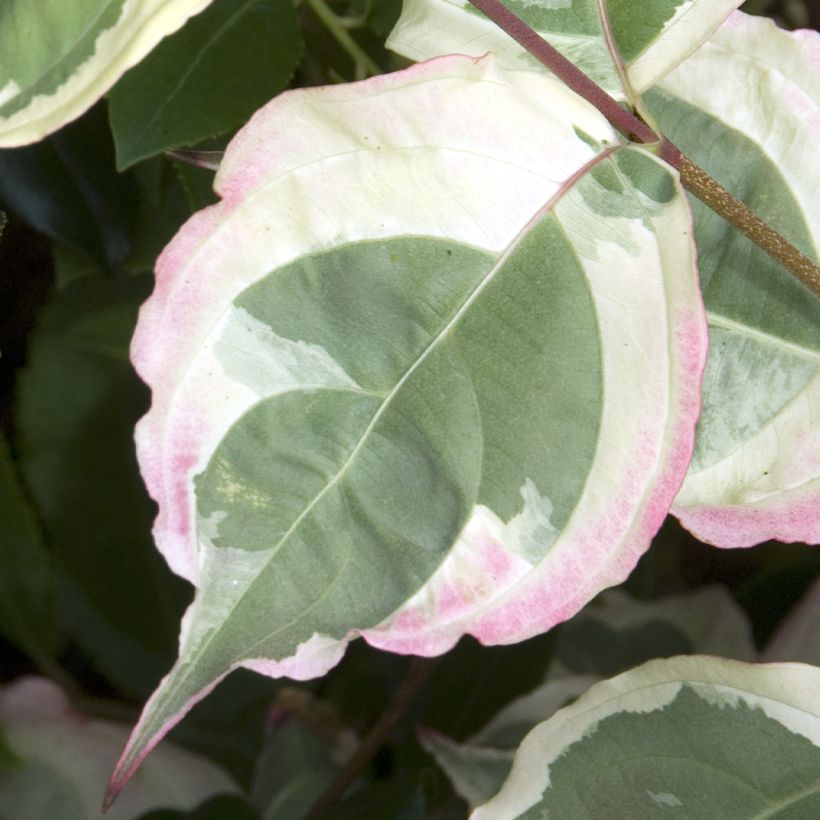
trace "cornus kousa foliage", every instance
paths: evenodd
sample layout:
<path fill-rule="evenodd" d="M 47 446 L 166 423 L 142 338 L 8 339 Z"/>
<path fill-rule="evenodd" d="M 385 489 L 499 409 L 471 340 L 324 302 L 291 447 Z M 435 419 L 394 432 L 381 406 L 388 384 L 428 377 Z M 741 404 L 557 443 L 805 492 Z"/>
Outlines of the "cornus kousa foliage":
<path fill-rule="evenodd" d="M 143 309 L 132 352 L 138 370 L 153 388 L 153 405 L 136 434 L 143 471 L 161 510 L 155 534 L 171 565 L 197 585 L 198 595 L 184 622 L 179 663 L 151 699 L 122 765 L 126 773 L 153 739 L 230 670 L 241 665 L 270 674 L 306 678 L 327 672 L 355 635 L 394 651 L 437 655 L 468 631 L 487 643 L 519 641 L 565 620 L 602 589 L 624 579 L 666 514 L 689 462 L 706 344 L 688 209 L 672 172 L 645 150 L 622 146 L 601 116 L 544 73 L 505 74 L 491 60 L 452 56 L 350 87 L 287 93 L 262 110 L 229 146 L 215 182 L 223 202 L 191 220 L 158 261 L 156 291 Z"/>
<path fill-rule="evenodd" d="M 598 92 L 579 96 L 499 26 L 463 0 L 407 0 L 386 45 L 415 65 L 359 81 L 284 91 L 303 48 L 294 7 L 271 0 L 161 3 L 89 0 L 72 9 L 55 2 L 55 42 L 40 35 L 47 18 L 12 0 L 0 13 L 0 139 L 5 146 L 30 144 L 81 114 L 165 37 L 194 17 L 115 86 L 109 103 L 118 168 L 137 167 L 139 181 L 160 202 L 164 183 L 145 159 L 240 127 L 223 152 L 188 156 L 215 170 L 215 201 L 190 216 L 157 258 L 153 291 L 141 307 L 129 354 L 152 399 L 135 432 L 140 472 L 158 508 L 153 538 L 171 569 L 196 589 L 181 626 L 178 660 L 149 699 L 110 780 L 109 804 L 161 739 L 228 674 L 240 668 L 303 681 L 327 674 L 356 638 L 393 653 L 438 657 L 469 635 L 486 645 L 521 643 L 570 619 L 543 683 L 465 741 L 422 727 L 418 738 L 480 818 L 555 817 L 750 816 L 775 806 L 808 818 L 818 811 L 819 677 L 806 626 L 818 594 L 810 595 L 761 655 L 745 616 L 724 592 L 713 588 L 644 606 L 614 592 L 573 619 L 598 593 L 627 579 L 669 513 L 705 543 L 733 549 L 767 541 L 820 543 L 820 297 L 772 257 L 769 240 L 725 222 L 742 200 L 812 267 L 818 258 L 820 169 L 814 157 L 820 126 L 820 37 L 736 12 L 739 1 L 506 0 L 505 7 L 589 76 Z M 282 39 L 237 77 L 233 101 L 212 114 L 207 96 L 226 85 L 240 43 Z M 599 109 L 601 88 L 657 135 L 655 142 L 618 129 Z M 686 192 L 693 164 L 726 188 L 710 207 Z M 349 27 L 318 0 L 308 4 L 367 69 Z M 204 205 L 212 196 L 181 166 L 176 169 L 189 200 Z M 3 446 L 2 497 L 23 499 Z M 14 530 L 36 551 L 37 523 L 21 515 Z M 16 620 L 0 606 L 0 625 Z M 24 610 L 40 593 L 26 590 Z"/>

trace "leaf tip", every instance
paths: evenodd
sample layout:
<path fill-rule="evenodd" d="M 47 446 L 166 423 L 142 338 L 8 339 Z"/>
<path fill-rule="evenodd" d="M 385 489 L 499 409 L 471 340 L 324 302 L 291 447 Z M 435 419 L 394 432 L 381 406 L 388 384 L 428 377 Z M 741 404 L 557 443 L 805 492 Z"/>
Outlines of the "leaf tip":
<path fill-rule="evenodd" d="M 112 781 L 110 781 L 103 798 L 101 806 L 101 813 L 106 814 L 110 809 L 115 801 L 119 791 L 112 785 Z"/>
<path fill-rule="evenodd" d="M 130 738 L 117 763 L 107 785 L 102 802 L 101 811 L 104 815 L 110 810 L 119 795 L 140 766 L 159 738 L 153 743 L 147 746 L 137 755 L 133 755 L 133 744 L 134 732 Z"/>

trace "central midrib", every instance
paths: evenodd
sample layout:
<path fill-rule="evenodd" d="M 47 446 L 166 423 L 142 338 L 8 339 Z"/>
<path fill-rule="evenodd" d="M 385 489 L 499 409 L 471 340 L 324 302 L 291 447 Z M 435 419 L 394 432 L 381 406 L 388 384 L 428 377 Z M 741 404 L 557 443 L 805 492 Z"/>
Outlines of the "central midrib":
<path fill-rule="evenodd" d="M 575 172 L 525 225 L 464 300 L 452 316 L 426 346 L 385 397 L 347 458 L 336 473 L 309 503 L 271 549 L 271 556 L 259 569 L 256 574 L 222 619 L 223 624 L 227 622 L 248 592 L 259 579 L 275 555 L 305 519 L 345 474 L 363 447 L 365 442 L 397 394 L 439 344 L 456 326 L 481 294 L 492 281 L 534 226 L 554 210 L 557 204 L 569 190 L 598 164 L 608 159 L 619 146 L 612 146 L 594 157 Z M 291 626 L 320 604 L 335 583 L 331 581 L 311 605 L 300 612 L 297 618 L 268 633 L 256 642 L 236 654 L 230 662 L 231 667 L 250 656 L 255 647 Z M 193 665 L 203 655 L 221 630 L 218 626 L 198 648 L 189 662 Z"/>

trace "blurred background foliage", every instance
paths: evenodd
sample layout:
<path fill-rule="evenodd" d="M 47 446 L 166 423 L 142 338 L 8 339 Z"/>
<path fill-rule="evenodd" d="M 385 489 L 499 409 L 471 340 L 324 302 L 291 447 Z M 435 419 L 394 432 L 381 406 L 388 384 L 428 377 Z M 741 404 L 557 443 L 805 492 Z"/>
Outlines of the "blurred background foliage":
<path fill-rule="evenodd" d="M 144 699 L 175 660 L 180 617 L 192 598 L 191 588 L 169 571 L 152 544 L 150 529 L 155 510 L 141 483 L 133 450 L 133 425 L 148 407 L 149 393 L 130 368 L 127 349 L 139 305 L 150 291 L 153 259 L 192 212 L 212 202 L 211 173 L 160 153 L 168 145 L 219 151 L 253 110 L 284 88 L 342 82 L 400 68 L 407 63 L 382 46 L 400 10 L 400 0 L 304 0 L 294 8 L 288 0 L 264 0 L 192 87 L 182 97 L 189 110 L 208 109 L 187 132 L 173 133 L 165 144 L 142 125 L 147 113 L 129 101 L 156 98 L 156 74 L 173 69 L 174 49 L 161 46 L 83 117 L 36 145 L 0 152 L 0 205 L 8 218 L 0 243 L 0 532 L 0 588 L 13 589 L 14 607 L 0 603 L 0 683 L 28 673 L 48 675 L 61 684 L 80 709 L 102 716 L 133 722 Z M 291 796 L 266 816 L 296 817 L 339 768 L 334 746 L 369 730 L 406 674 L 409 659 L 379 652 L 358 641 L 326 678 L 299 685 L 235 672 L 172 733 L 174 740 L 221 763 L 259 801 L 273 806 L 288 783 Z M 463 817 L 466 809 L 414 738 L 414 725 L 423 723 L 459 740 L 474 731 L 508 701 L 540 683 L 562 628 L 515 646 L 486 648 L 467 638 L 442 659 L 406 719 L 371 764 L 358 791 L 337 805 L 330 817 Z M 764 544 L 749 550 L 722 551 L 700 544 L 670 518 L 624 588 L 638 598 L 652 598 L 716 582 L 726 585 L 749 615 L 756 640 L 761 644 L 820 571 L 820 553 L 800 545 Z M 748 0 L 743 10 L 772 17 L 787 28 L 819 26 L 820 4 L 803 0 Z M 237 43 L 252 34 L 276 43 L 256 62 L 238 67 L 229 88 L 215 85 Z M 192 51 L 234 0 L 220 0 L 176 36 Z M 234 801 L 212 801 L 189 817 L 255 817 L 254 809 Z M 177 812 L 152 812 L 152 820 L 184 816 Z M 231 96 L 230 111 L 211 103 Z M 157 114 L 172 121 L 178 107 Z"/>

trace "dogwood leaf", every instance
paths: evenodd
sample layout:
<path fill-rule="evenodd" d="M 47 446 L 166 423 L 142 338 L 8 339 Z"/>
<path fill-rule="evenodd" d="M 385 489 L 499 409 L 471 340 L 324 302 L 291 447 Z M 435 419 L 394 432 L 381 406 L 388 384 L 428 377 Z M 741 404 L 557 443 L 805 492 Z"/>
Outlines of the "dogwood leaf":
<path fill-rule="evenodd" d="M 703 408 L 692 465 L 673 509 L 683 524 L 701 539 L 722 547 L 746 546 L 769 539 L 820 543 L 820 331 L 820 300 L 743 236 L 699 202 L 692 201 L 701 278 L 710 327 L 710 352 L 703 388 Z M 820 129 L 820 36 L 815 32 L 786 33 L 770 21 L 739 14 L 732 16 L 712 40 L 645 97 L 662 130 L 697 162 L 810 257 L 820 259 L 820 210 L 815 206 L 820 175 L 814 149 Z"/>
<path fill-rule="evenodd" d="M 179 28 L 190 17 L 203 10 L 211 0 L 43 0 L 35 4 L 24 0 L 4 0 L 0 10 L 0 147 L 24 145 L 38 140 L 79 116 L 103 95 L 125 71 L 145 57 L 161 39 Z"/>
<path fill-rule="evenodd" d="M 516 748 L 532 729 L 582 694 L 604 676 L 613 674 L 613 654 L 617 659 L 619 671 L 658 656 L 650 653 L 672 650 L 695 653 L 710 652 L 749 661 L 757 658 L 748 619 L 723 587 L 713 586 L 651 601 L 638 601 L 615 589 L 606 591 L 560 628 L 555 648 L 555 657 L 543 684 L 526 694 L 511 701 L 481 729 L 461 744 L 437 732 L 425 729 L 419 732 L 420 741 L 451 780 L 458 794 L 474 808 L 497 793 L 509 773 Z"/>
<path fill-rule="evenodd" d="M 504 4 L 596 82 L 611 93 L 621 95 L 630 90 L 640 93 L 654 84 L 699 46 L 740 2 L 736 0 L 651 0 L 638 4 L 622 0 L 504 0 Z M 479 56 L 492 51 L 503 65 L 513 68 L 530 68 L 541 65 L 518 44 L 465 0 L 405 0 L 401 16 L 386 43 L 389 48 L 413 60 L 422 60 L 443 54 L 462 53 Z M 619 68 L 622 64 L 630 88 L 625 90 Z M 613 59 L 609 39 L 619 54 Z"/>
<path fill-rule="evenodd" d="M 545 816 L 602 818 L 670 815 L 747 817 L 769 815 L 813 816 L 820 808 L 820 715 L 816 695 L 820 680 L 820 668 L 798 664 L 753 665 L 700 655 L 653 661 L 600 684 L 533 730 L 519 746 L 511 773 L 499 794 L 472 814 L 474 820 Z"/>
<path fill-rule="evenodd" d="M 693 262 L 689 214 L 674 175 L 647 151 L 612 145 L 615 136 L 598 113 L 545 73 L 502 73 L 491 60 L 457 56 L 350 86 L 286 93 L 261 111 L 228 147 L 215 183 L 222 201 L 191 219 L 158 261 L 156 290 L 142 311 L 131 355 L 153 392 L 152 408 L 136 433 L 143 475 L 161 510 L 154 534 L 169 563 L 199 588 L 183 622 L 179 662 L 151 698 L 111 784 L 115 792 L 155 742 L 228 671 L 240 665 L 274 676 L 315 677 L 336 663 L 353 636 L 393 651 L 431 655 L 446 651 L 467 631 L 486 643 L 515 642 L 548 629 L 628 573 L 666 514 L 690 456 L 705 333 Z"/>

